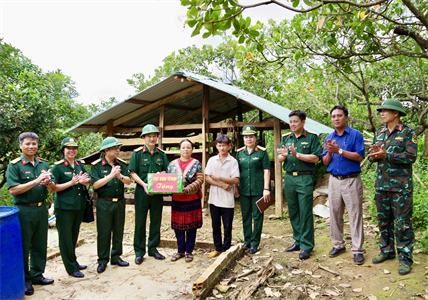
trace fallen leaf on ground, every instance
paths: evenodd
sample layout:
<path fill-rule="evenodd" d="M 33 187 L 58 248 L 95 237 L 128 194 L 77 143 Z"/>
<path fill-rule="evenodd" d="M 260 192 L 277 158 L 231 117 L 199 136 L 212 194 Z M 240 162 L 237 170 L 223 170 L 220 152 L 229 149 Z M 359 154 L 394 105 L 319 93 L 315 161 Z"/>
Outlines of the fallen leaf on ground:
<path fill-rule="evenodd" d="M 231 286 L 230 284 L 230 287 L 235 289 L 237 286 L 236 284 L 232 284 Z"/>
<path fill-rule="evenodd" d="M 284 269 L 283 266 L 279 265 L 281 264 L 275 263 L 273 264 L 274 266 L 277 270 L 280 270 Z"/>
<path fill-rule="evenodd" d="M 219 294 L 219 291 L 215 289 L 213 289 L 212 292 L 215 297 L 217 294 Z"/>
<path fill-rule="evenodd" d="M 312 275 L 313 278 L 317 278 L 317 279 L 321 278 L 321 275 Z"/>
<path fill-rule="evenodd" d="M 216 285 L 215 288 L 219 291 L 223 293 L 225 293 L 229 290 L 230 286 L 224 285 Z"/>
<path fill-rule="evenodd" d="M 310 292 L 309 296 L 311 299 L 315 299 L 318 295 L 319 297 L 319 293 L 315 292 L 311 293 Z"/>
<path fill-rule="evenodd" d="M 278 252 L 278 249 L 273 249 L 272 252 Z"/>
<path fill-rule="evenodd" d="M 266 294 L 267 297 L 274 297 L 274 295 L 271 289 L 272 288 L 266 287 L 268 288 L 264 288 L 264 290 Z"/>
<path fill-rule="evenodd" d="M 306 270 L 305 273 L 305 274 L 310 275 L 314 274 L 310 271 Z"/>
<path fill-rule="evenodd" d="M 384 269 L 383 273 L 384 271 L 384 274 L 390 274 L 392 273 L 388 270 Z"/>
<path fill-rule="evenodd" d="M 188 292 L 186 291 L 181 291 L 179 292 L 183 295 L 188 295 Z"/>
<path fill-rule="evenodd" d="M 387 286 L 388 287 L 384 287 L 383 290 L 383 291 L 387 291 L 391 289 Z"/>
<path fill-rule="evenodd" d="M 286 289 L 290 287 L 291 285 L 292 284 L 288 282 L 286 283 L 285 284 L 282 289 Z"/>
<path fill-rule="evenodd" d="M 302 287 L 297 287 L 297 291 L 298 290 L 303 293 L 304 291 Z"/>
<path fill-rule="evenodd" d="M 371 295 L 366 296 L 368 297 L 368 300 L 377 300 L 377 297 L 371 294 Z"/>
<path fill-rule="evenodd" d="M 303 273 L 303 270 L 293 270 L 291 273 L 295 275 L 298 275 Z"/>
<path fill-rule="evenodd" d="M 349 284 L 339 284 L 340 287 L 345 288 L 351 288 L 351 285 Z"/>
<path fill-rule="evenodd" d="M 405 284 L 403 283 L 399 283 L 398 288 L 402 289 L 403 287 L 404 289 Z"/>
<path fill-rule="evenodd" d="M 357 293 L 362 292 L 363 289 L 361 288 L 356 288 L 352 290 L 354 291 L 352 292 L 359 292 Z"/>
<path fill-rule="evenodd" d="M 330 296 L 338 296 L 340 295 L 336 292 L 331 290 L 327 290 L 324 292 Z"/>
<path fill-rule="evenodd" d="M 249 278 L 247 277 L 244 277 L 236 279 L 237 282 L 240 282 L 249 281 Z"/>

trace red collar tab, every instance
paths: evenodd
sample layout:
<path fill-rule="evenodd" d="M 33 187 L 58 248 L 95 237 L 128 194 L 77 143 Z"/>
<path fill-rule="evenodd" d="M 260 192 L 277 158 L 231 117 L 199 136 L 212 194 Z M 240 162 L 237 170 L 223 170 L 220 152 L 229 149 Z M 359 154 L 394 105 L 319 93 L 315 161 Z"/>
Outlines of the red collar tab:
<path fill-rule="evenodd" d="M 75 164 L 79 166 L 79 163 L 77 159 L 75 162 L 77 163 Z"/>
<path fill-rule="evenodd" d="M 304 135 L 306 138 L 307 135 L 306 131 L 304 131 Z"/>
<path fill-rule="evenodd" d="M 258 150 L 257 145 L 255 148 L 256 153 Z"/>
<path fill-rule="evenodd" d="M 146 147 L 144 145 L 142 152 L 143 153 L 145 153 L 146 149 Z"/>
<path fill-rule="evenodd" d="M 38 158 L 36 159 L 40 162 L 42 162 L 44 161 L 40 158 Z"/>
<path fill-rule="evenodd" d="M 65 166 L 68 166 L 69 164 L 66 160 L 64 163 Z"/>
<path fill-rule="evenodd" d="M 119 166 L 120 162 L 119 161 L 116 157 L 116 161 Z"/>
<path fill-rule="evenodd" d="M 102 165 L 103 167 L 106 163 L 106 161 L 104 160 L 102 160 Z"/>
<path fill-rule="evenodd" d="M 380 131 L 383 132 L 385 131 L 387 127 L 386 126 Z"/>
<path fill-rule="evenodd" d="M 24 165 L 28 164 L 27 163 L 26 159 L 22 159 L 22 164 Z"/>
<path fill-rule="evenodd" d="M 398 130 L 401 131 L 403 130 L 403 126 L 401 124 L 398 126 Z"/>

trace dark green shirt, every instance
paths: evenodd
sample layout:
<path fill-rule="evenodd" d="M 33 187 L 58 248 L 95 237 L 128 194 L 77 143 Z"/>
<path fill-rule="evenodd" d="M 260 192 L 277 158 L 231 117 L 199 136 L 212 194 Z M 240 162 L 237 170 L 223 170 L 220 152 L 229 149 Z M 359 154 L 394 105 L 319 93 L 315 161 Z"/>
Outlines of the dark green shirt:
<path fill-rule="evenodd" d="M 116 177 L 115 177 L 98 189 L 95 189 L 95 192 L 99 195 L 107 197 L 116 198 L 122 197 L 124 194 L 124 184 Z M 92 164 L 91 173 L 91 179 L 93 183 L 107 176 L 111 173 L 112 167 L 107 161 L 104 156 L 102 159 L 99 159 Z M 117 158 L 113 162 L 114 166 L 121 166 L 121 171 L 120 173 L 124 176 L 129 176 L 129 172 L 127 167 L 125 163 Z"/>
<path fill-rule="evenodd" d="M 75 210 L 83 210 L 86 205 L 86 199 L 85 197 L 84 186 L 79 183 L 66 189 L 56 193 L 54 205 L 54 209 Z M 88 173 L 85 167 L 79 160 L 75 160 L 74 169 L 67 160 L 63 159 L 63 160 L 56 162 L 52 168 L 51 172 L 52 174 L 52 181 L 58 184 L 62 184 L 72 180 L 74 174 L 78 175 L 82 170 L 82 173 Z"/>
<path fill-rule="evenodd" d="M 128 170 L 136 173 L 140 177 L 143 182 L 147 183 L 147 174 L 151 173 L 155 173 L 159 172 L 166 171 L 168 166 L 169 162 L 165 153 L 159 149 L 155 148 L 152 155 L 146 146 L 144 146 L 134 150 L 132 154 L 130 162 L 128 168 Z"/>
<path fill-rule="evenodd" d="M 42 173 L 50 169 L 48 162 L 45 161 L 39 158 L 35 158 L 34 166 L 22 153 L 20 157 L 14 160 L 8 165 L 6 176 L 8 189 L 9 189 L 20 184 L 24 184 L 34 180 Z M 26 192 L 18 195 L 13 196 L 13 202 L 15 205 L 21 203 L 36 203 L 41 202 L 46 200 L 48 194 L 46 186 L 38 184 Z"/>
<path fill-rule="evenodd" d="M 289 150 L 293 143 L 296 149 L 297 153 L 306 154 L 312 154 L 320 157 L 321 153 L 321 147 L 319 139 L 316 133 L 311 132 L 303 130 L 302 134 L 297 138 L 293 132 L 283 135 L 280 146 L 281 150 L 283 145 Z M 283 163 L 283 169 L 288 172 L 298 172 L 315 171 L 315 163 L 306 162 L 292 156 L 289 151 L 289 154 L 286 159 Z"/>
<path fill-rule="evenodd" d="M 270 164 L 269 157 L 265 150 L 256 146 L 252 151 L 250 155 L 246 147 L 244 147 L 239 149 L 236 155 L 236 159 L 238 162 L 240 173 L 240 194 L 247 196 L 254 196 L 263 194 L 264 184 L 264 170 L 270 170 Z"/>
<path fill-rule="evenodd" d="M 417 137 L 414 130 L 408 126 L 403 124 L 397 124 L 393 131 L 390 134 L 386 125 L 376 131 L 373 141 L 373 143 L 379 146 L 380 149 L 383 144 L 387 156 L 383 159 L 373 160 L 378 162 L 376 173 L 375 189 L 381 191 L 404 192 L 410 192 L 413 190 L 412 173 L 412 164 L 416 161 L 417 155 Z"/>

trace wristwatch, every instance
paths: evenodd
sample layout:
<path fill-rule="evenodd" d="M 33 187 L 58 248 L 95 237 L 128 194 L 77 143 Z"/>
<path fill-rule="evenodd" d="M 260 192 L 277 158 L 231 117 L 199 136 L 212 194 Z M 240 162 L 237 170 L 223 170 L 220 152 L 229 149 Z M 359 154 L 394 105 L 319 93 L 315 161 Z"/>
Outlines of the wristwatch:
<path fill-rule="evenodd" d="M 338 154 L 341 155 L 343 154 L 343 150 L 339 148 Z"/>
<path fill-rule="evenodd" d="M 121 174 L 120 180 L 123 180 L 124 176 L 122 175 Z"/>
<path fill-rule="evenodd" d="M 300 158 L 300 153 L 297 153 L 296 156 L 296 158 Z"/>

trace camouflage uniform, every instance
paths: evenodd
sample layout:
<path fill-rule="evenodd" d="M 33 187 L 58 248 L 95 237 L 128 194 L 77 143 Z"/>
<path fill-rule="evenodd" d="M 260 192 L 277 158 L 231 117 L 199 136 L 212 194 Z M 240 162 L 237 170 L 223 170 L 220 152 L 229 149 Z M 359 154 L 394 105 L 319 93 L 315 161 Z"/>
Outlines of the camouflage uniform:
<path fill-rule="evenodd" d="M 408 126 L 399 123 L 390 134 L 386 125 L 378 129 L 372 142 L 380 147 L 383 145 L 387 153 L 386 158 L 382 159 L 374 160 L 378 165 L 376 173 L 375 191 L 375 200 L 377 208 L 377 212 L 378 224 L 381 236 L 379 242 L 382 255 L 386 257 L 391 258 L 395 256 L 394 242 L 394 219 L 395 221 L 395 230 L 396 246 L 400 263 L 404 263 L 410 266 L 413 262 L 412 257 L 412 252 L 415 239 L 412 224 L 413 201 L 412 164 L 416 161 L 417 155 L 417 137 L 414 130 Z"/>

